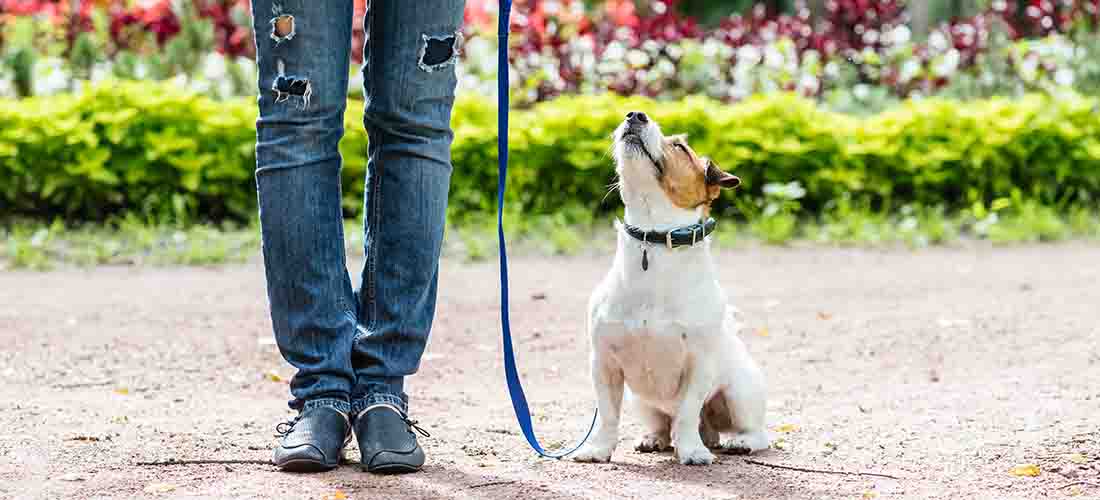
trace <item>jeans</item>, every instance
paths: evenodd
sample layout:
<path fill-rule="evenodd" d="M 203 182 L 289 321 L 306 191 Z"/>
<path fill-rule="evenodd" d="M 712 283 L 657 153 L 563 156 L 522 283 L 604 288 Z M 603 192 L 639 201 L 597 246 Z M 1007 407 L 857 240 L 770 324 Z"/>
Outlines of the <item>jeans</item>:
<path fill-rule="evenodd" d="M 338 142 L 342 138 L 348 86 L 354 0 L 252 0 L 260 91 L 257 125 L 256 173 L 264 264 L 274 333 L 281 355 L 298 370 L 290 383 L 292 409 L 330 404 L 354 414 L 373 404 L 389 403 L 407 412 L 408 399 L 403 389 L 405 377 L 416 372 L 428 339 L 435 308 L 440 253 L 451 172 L 450 148 L 453 138 L 450 122 L 456 84 L 455 65 L 461 40 L 464 0 L 371 0 L 365 19 L 366 38 L 363 69 L 365 98 L 364 123 L 369 136 L 368 161 L 364 204 L 365 257 L 360 288 L 353 289 L 345 259 Z"/>

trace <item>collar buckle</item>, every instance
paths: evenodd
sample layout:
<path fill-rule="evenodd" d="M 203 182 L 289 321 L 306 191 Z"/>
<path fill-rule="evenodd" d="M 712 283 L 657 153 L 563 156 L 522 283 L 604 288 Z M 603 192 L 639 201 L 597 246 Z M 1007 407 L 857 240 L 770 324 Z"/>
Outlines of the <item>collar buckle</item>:
<path fill-rule="evenodd" d="M 674 249 L 673 242 L 673 231 L 669 231 L 667 232 L 666 233 L 666 239 L 665 237 L 667 248 L 670 249 Z"/>

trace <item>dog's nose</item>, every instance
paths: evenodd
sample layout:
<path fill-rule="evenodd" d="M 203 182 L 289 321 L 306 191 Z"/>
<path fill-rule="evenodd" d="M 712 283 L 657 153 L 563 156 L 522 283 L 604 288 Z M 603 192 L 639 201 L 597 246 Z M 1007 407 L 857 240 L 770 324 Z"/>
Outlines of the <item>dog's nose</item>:
<path fill-rule="evenodd" d="M 636 112 L 632 111 L 627 113 L 626 117 L 629 123 L 635 123 L 644 124 L 648 122 L 648 118 L 646 114 L 642 112 Z"/>

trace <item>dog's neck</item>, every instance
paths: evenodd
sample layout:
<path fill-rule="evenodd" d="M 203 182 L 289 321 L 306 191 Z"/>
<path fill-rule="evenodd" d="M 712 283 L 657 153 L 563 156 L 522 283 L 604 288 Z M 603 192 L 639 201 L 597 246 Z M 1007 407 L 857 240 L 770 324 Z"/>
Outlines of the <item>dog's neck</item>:
<path fill-rule="evenodd" d="M 626 224 L 647 230 L 665 231 L 698 223 L 702 215 L 702 208 L 684 209 L 674 205 L 661 187 L 658 180 L 651 173 L 637 169 L 623 169 L 619 172 L 620 178 L 620 194 L 625 206 L 624 220 Z"/>

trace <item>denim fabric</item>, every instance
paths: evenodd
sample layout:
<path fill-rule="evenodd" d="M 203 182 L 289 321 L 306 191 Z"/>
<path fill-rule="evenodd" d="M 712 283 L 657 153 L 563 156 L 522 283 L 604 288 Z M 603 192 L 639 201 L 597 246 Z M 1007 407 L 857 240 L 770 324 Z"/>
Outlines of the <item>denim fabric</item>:
<path fill-rule="evenodd" d="M 430 332 L 435 309 L 439 254 L 442 241 L 451 169 L 450 148 L 453 138 L 450 123 L 456 80 L 454 65 L 461 40 L 464 0 L 411 1 L 371 0 L 365 19 L 367 38 L 364 54 L 365 126 L 370 137 L 364 206 L 365 258 L 360 289 L 354 290 L 346 266 L 341 204 L 339 140 L 342 136 L 348 81 L 353 0 L 252 0 L 260 88 L 256 172 L 264 261 L 274 334 L 282 356 L 298 370 L 291 382 L 291 407 L 301 409 L 307 400 L 347 400 L 353 412 L 375 403 L 392 403 L 407 411 L 404 377 L 416 372 Z"/>

